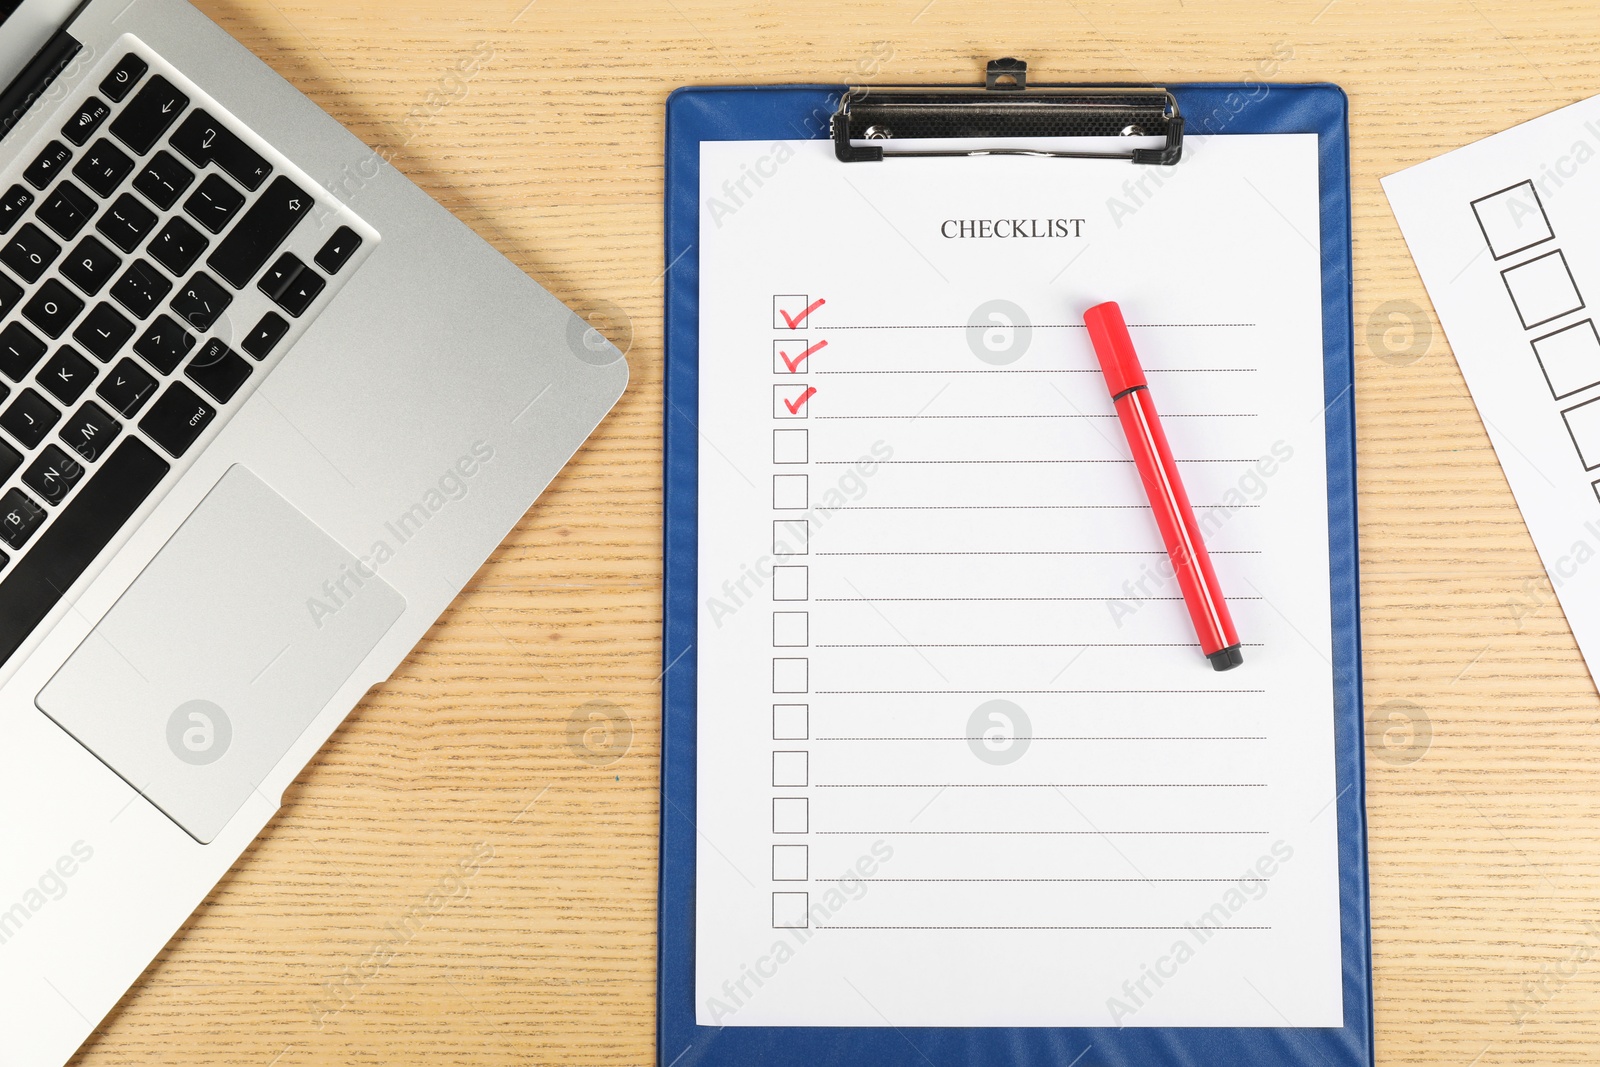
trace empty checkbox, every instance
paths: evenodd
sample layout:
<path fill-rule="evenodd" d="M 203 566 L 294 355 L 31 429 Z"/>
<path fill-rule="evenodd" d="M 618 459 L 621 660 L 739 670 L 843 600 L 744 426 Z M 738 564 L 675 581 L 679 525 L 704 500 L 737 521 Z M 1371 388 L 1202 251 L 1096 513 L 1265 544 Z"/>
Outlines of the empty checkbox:
<path fill-rule="evenodd" d="M 779 797 L 772 800 L 773 822 L 773 833 L 778 834 L 804 834 L 809 832 L 809 798 L 787 798 Z"/>
<path fill-rule="evenodd" d="M 808 612 L 775 612 L 773 616 L 773 647 L 806 647 L 809 643 Z"/>
<path fill-rule="evenodd" d="M 808 599 L 808 566 L 775 566 L 772 572 L 773 601 L 804 601 Z"/>
<path fill-rule="evenodd" d="M 773 662 L 773 692 L 780 694 L 808 692 L 808 659 L 804 657 L 774 657 Z"/>
<path fill-rule="evenodd" d="M 804 474 L 773 475 L 773 509 L 778 510 L 804 510 L 809 507 L 809 476 Z"/>
<path fill-rule="evenodd" d="M 808 751 L 777 751 L 772 753 L 772 786 L 777 787 L 804 787 L 808 785 Z"/>
<path fill-rule="evenodd" d="M 1585 305 L 1562 253 L 1558 249 L 1502 271 L 1502 277 L 1524 327 L 1533 328 L 1580 309 Z"/>
<path fill-rule="evenodd" d="M 1583 403 L 1563 411 L 1562 416 L 1585 470 L 1593 470 L 1600 466 L 1600 398 Z"/>
<path fill-rule="evenodd" d="M 1555 398 L 1560 399 L 1600 383 L 1600 336 L 1592 319 L 1585 320 L 1534 340 L 1532 346 L 1549 387 Z"/>
<path fill-rule="evenodd" d="M 772 845 L 772 881 L 807 881 L 809 876 L 808 865 L 808 845 Z"/>
<path fill-rule="evenodd" d="M 778 464 L 803 464 L 809 462 L 808 429 L 774 429 L 773 434 L 773 463 Z"/>
<path fill-rule="evenodd" d="M 805 519 L 780 519 L 773 522 L 773 553 L 778 557 L 809 554 L 809 543 L 810 521 Z"/>
<path fill-rule="evenodd" d="M 1472 207 L 1481 230 L 1495 259 L 1501 259 L 1552 238 L 1553 232 L 1533 183 L 1525 181 L 1472 201 Z"/>
<path fill-rule="evenodd" d="M 772 710 L 774 740 L 806 740 L 809 736 L 809 706 L 805 704 L 774 704 Z"/>
<path fill-rule="evenodd" d="M 772 897 L 772 924 L 774 928 L 808 928 L 808 892 L 773 892 Z"/>

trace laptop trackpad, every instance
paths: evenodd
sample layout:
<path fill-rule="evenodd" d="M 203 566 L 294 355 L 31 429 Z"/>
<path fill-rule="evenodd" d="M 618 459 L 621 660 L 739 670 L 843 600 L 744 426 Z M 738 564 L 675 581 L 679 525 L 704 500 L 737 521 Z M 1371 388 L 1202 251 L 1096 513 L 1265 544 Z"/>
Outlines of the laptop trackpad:
<path fill-rule="evenodd" d="M 405 601 L 392 587 L 243 466 L 232 466 L 41 692 L 38 707 L 202 844 L 211 842 L 405 609 Z"/>

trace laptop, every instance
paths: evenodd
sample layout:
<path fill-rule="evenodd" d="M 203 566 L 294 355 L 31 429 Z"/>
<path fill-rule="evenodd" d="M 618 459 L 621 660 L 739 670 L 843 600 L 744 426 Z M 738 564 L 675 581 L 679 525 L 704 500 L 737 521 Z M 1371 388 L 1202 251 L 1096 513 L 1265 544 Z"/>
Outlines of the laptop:
<path fill-rule="evenodd" d="M 286 788 L 365 693 L 389 676 L 618 399 L 628 380 L 623 354 L 184 0 L 21 0 L 0 9 L 0 214 L 0 1018 L 0 1063 L 63 1064 L 267 823 Z"/>

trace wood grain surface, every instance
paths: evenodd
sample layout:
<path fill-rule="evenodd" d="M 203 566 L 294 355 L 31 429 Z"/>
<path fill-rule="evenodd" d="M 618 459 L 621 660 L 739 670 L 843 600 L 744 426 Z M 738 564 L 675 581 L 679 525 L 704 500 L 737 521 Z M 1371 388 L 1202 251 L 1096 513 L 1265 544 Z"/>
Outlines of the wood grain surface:
<path fill-rule="evenodd" d="M 1458 2 L 1071 0 L 1067 2 L 684 0 L 200 0 L 201 8 L 564 301 L 596 318 L 629 354 L 633 382 L 618 407 L 389 683 L 374 691 L 286 796 L 284 810 L 80 1052 L 79 1064 L 652 1064 L 660 717 L 663 103 L 671 88 L 692 83 L 974 80 L 988 57 L 1022 55 L 1039 75 L 1065 79 L 1338 81 L 1351 95 L 1362 577 L 1378 1058 L 1382 1064 L 1592 1064 L 1600 1061 L 1600 705 L 1378 184 L 1383 175 L 1600 90 L 1600 19 L 1581 0 L 1462 0 Z M 440 888 L 443 907 L 419 909 Z"/>

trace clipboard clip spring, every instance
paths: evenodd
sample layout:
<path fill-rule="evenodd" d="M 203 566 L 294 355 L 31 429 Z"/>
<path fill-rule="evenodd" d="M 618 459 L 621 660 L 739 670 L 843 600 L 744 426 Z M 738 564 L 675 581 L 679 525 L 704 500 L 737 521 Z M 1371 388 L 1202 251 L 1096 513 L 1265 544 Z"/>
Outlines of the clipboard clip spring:
<path fill-rule="evenodd" d="M 1167 89 L 1153 86 L 1043 84 L 1028 86 L 1026 62 L 1013 57 L 989 61 L 983 86 L 916 85 L 885 87 L 848 87 L 829 123 L 836 156 L 842 162 L 874 162 L 893 157 L 918 157 L 1012 155 L 1083 159 L 1125 159 L 1137 164 L 1172 166 L 1182 158 L 1184 121 L 1175 98 Z M 1106 137 L 1158 137 L 1166 139 L 1160 148 L 1140 147 L 1122 151 L 990 147 L 967 149 L 894 149 L 891 144 L 859 144 L 855 141 L 887 142 L 929 138 Z"/>

